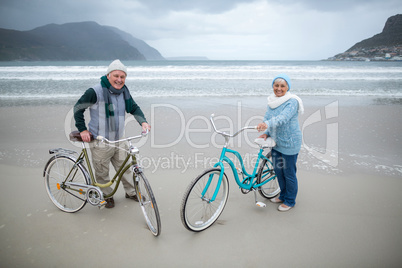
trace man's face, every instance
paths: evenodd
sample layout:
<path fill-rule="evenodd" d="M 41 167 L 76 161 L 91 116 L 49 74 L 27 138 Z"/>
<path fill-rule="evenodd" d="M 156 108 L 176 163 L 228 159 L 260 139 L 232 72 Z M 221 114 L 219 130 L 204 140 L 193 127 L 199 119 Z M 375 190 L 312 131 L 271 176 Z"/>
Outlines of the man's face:
<path fill-rule="evenodd" d="M 119 90 L 124 86 L 126 77 L 126 73 L 122 71 L 118 70 L 116 70 L 111 72 L 110 72 L 107 77 L 110 83 L 114 88 Z"/>

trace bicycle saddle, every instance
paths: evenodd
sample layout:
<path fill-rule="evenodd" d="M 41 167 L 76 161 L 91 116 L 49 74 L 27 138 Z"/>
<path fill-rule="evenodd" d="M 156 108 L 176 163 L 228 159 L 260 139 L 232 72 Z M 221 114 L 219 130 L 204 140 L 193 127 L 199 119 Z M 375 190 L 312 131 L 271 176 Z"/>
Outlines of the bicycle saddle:
<path fill-rule="evenodd" d="M 254 140 L 255 143 L 260 146 L 264 149 L 267 148 L 271 148 L 275 147 L 276 143 L 271 137 L 269 137 L 265 140 L 262 138 L 258 138 Z"/>

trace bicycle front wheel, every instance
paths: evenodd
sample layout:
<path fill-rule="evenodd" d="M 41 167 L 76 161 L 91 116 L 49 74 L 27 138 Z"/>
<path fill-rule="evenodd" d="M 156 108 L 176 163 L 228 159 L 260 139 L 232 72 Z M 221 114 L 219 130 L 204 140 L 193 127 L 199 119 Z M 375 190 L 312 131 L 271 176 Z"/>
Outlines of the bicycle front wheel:
<path fill-rule="evenodd" d="M 222 212 L 227 202 L 229 191 L 229 186 L 228 179 L 225 173 L 223 173 L 221 182 L 219 187 L 219 179 L 221 172 L 221 168 L 213 168 L 205 171 L 191 182 L 184 195 L 181 206 L 181 219 L 183 224 L 187 229 L 195 232 L 199 232 L 204 230 L 211 226 L 218 218 Z M 212 201 L 213 196 L 218 186 L 219 188 L 215 200 Z"/>
<path fill-rule="evenodd" d="M 276 177 L 274 171 L 272 161 L 271 150 L 266 156 L 267 159 L 264 158 L 260 165 L 257 176 L 257 182 L 258 184 L 263 183 L 263 182 L 268 180 L 268 182 L 263 185 L 258 189 L 260 194 L 264 197 L 270 199 L 274 197 L 280 193 L 280 188 Z"/>
<path fill-rule="evenodd" d="M 142 172 L 134 175 L 135 176 L 134 180 L 134 184 L 141 209 L 146 221 L 148 227 L 154 236 L 158 236 L 161 232 L 161 222 L 157 204 L 153 193 L 150 185 L 144 174 Z"/>
<path fill-rule="evenodd" d="M 54 204 L 62 211 L 71 213 L 76 212 L 83 208 L 87 202 L 86 197 L 86 193 L 83 187 L 67 185 L 64 182 L 72 182 L 84 185 L 89 185 L 90 183 L 87 173 L 84 167 L 75 163 L 75 159 L 67 156 L 53 156 L 46 165 L 44 172 L 45 186 L 49 197 Z"/>

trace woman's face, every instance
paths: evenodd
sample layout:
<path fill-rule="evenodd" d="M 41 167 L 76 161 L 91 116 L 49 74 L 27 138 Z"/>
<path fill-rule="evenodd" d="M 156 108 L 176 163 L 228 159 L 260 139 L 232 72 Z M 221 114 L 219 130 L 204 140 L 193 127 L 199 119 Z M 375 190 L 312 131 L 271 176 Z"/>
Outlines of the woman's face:
<path fill-rule="evenodd" d="M 107 77 L 110 83 L 114 88 L 119 90 L 124 86 L 125 82 L 126 76 L 125 72 L 118 70 L 114 70 L 116 71 L 112 71 Z"/>
<path fill-rule="evenodd" d="M 285 95 L 286 94 L 288 90 L 288 86 L 286 81 L 282 79 L 276 79 L 273 85 L 274 94 L 278 97 L 281 97 Z"/>

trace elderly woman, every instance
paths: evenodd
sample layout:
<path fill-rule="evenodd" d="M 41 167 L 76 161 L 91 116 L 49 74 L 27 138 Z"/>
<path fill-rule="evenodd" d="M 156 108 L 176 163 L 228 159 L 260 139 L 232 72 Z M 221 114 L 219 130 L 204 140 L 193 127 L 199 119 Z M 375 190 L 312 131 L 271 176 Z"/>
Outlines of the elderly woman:
<path fill-rule="evenodd" d="M 257 126 L 258 131 L 266 131 L 259 137 L 266 139 L 269 135 L 275 140 L 276 144 L 272 151 L 272 156 L 274 168 L 281 191 L 279 196 L 270 200 L 275 203 L 281 203 L 278 208 L 279 211 L 287 211 L 296 205 L 296 197 L 298 190 L 298 184 L 296 174 L 296 165 L 298 154 L 300 150 L 302 141 L 302 136 L 298 119 L 298 112 L 302 113 L 304 109 L 301 99 L 295 95 L 289 92 L 291 87 L 290 78 L 285 74 L 281 74 L 274 78 L 272 85 L 274 94 L 268 96 L 268 104 L 267 111 L 264 118 L 264 122 Z"/>

